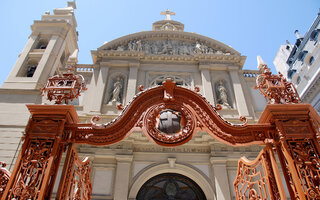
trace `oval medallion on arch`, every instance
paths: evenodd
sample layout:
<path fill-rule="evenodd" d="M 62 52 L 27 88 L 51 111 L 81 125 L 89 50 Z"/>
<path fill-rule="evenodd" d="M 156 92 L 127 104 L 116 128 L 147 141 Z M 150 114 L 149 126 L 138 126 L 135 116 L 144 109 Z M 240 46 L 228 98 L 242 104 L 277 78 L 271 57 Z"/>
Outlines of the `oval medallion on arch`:
<path fill-rule="evenodd" d="M 187 177 L 180 174 L 170 173 L 164 173 L 166 174 L 161 174 L 154 177 L 147 181 L 140 189 L 137 195 L 136 200 L 162 200 L 166 199 L 171 200 L 181 199 L 188 200 L 206 200 L 205 195 L 202 190 L 194 181 Z"/>
<path fill-rule="evenodd" d="M 160 103 L 149 108 L 145 116 L 144 120 L 144 124 L 146 128 L 147 133 L 154 141 L 160 145 L 170 146 L 174 146 L 182 144 L 188 141 L 192 136 L 195 126 L 195 121 L 191 111 L 185 106 L 180 104 L 172 103 Z"/>

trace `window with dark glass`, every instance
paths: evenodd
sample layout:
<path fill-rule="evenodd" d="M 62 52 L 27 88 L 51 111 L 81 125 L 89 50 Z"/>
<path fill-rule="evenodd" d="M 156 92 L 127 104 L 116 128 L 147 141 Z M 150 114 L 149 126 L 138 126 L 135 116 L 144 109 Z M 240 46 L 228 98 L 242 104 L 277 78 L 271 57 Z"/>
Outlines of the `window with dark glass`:
<path fill-rule="evenodd" d="M 194 181 L 187 177 L 179 174 L 171 173 L 164 173 L 166 174 L 161 174 L 154 177 L 147 181 L 140 189 L 136 198 L 138 200 L 206 200 L 206 197 L 201 189 Z"/>

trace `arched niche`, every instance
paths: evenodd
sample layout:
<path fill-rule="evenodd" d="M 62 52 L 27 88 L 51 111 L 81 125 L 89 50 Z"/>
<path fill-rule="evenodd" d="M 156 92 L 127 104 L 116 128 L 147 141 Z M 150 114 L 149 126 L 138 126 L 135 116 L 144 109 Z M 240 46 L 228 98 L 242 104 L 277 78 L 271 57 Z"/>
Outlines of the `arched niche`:
<path fill-rule="evenodd" d="M 216 102 L 224 107 L 224 108 L 229 109 L 234 109 L 233 98 L 232 91 L 230 86 L 228 82 L 229 81 L 227 81 L 223 79 L 219 79 L 214 82 L 214 90 L 216 101 Z M 227 97 L 222 97 L 224 95 Z M 224 99 L 226 100 L 223 100 Z"/>
<path fill-rule="evenodd" d="M 140 189 L 147 181 L 156 176 L 162 174 L 169 173 L 173 173 L 182 175 L 187 177 L 196 183 L 201 189 L 205 195 L 207 200 L 216 200 L 215 194 L 211 185 L 213 185 L 208 178 L 207 176 L 195 169 L 190 166 L 188 166 L 181 164 L 175 164 L 174 167 L 170 166 L 169 162 L 164 164 L 159 164 L 155 166 L 149 167 L 146 168 L 139 172 L 133 179 L 130 190 L 129 191 L 129 195 L 128 200 L 132 200 L 136 199 L 136 197 Z"/>
<path fill-rule="evenodd" d="M 109 75 L 108 82 L 107 84 L 105 97 L 104 104 L 111 104 L 109 105 L 116 104 L 121 104 L 124 102 L 125 98 L 125 94 L 127 86 L 127 76 L 125 73 L 121 72 L 115 72 Z M 113 101 L 113 95 L 117 93 L 113 91 L 117 88 L 120 90 L 117 95 L 119 96 L 116 98 L 115 99 L 117 101 Z"/>

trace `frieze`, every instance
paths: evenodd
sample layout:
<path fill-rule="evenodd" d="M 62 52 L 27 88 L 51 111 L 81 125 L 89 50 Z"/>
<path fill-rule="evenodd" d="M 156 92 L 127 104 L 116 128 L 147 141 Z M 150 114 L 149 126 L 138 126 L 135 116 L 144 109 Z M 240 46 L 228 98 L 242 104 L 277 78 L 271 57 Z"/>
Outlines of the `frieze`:
<path fill-rule="evenodd" d="M 202 42 L 197 41 L 195 42 L 184 41 L 172 40 L 147 40 L 133 39 L 126 43 L 104 49 L 105 50 L 112 50 L 120 52 L 126 51 L 133 52 L 144 52 L 145 54 L 162 55 L 176 55 L 193 56 L 199 54 L 231 55 L 231 53 L 224 51 L 215 49 L 209 46 Z"/>
<path fill-rule="evenodd" d="M 135 151 L 133 152 L 163 152 L 168 153 L 166 152 L 183 153 L 210 153 L 211 151 L 209 146 L 203 147 L 195 146 L 197 147 L 164 147 L 152 145 L 152 146 L 145 145 L 143 146 L 135 146 L 133 150 Z"/>

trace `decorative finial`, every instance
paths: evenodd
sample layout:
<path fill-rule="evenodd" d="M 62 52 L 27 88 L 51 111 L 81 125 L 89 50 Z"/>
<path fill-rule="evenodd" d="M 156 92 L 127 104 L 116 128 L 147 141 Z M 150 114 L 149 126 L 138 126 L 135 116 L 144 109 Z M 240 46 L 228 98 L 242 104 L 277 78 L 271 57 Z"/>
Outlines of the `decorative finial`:
<path fill-rule="evenodd" d="M 46 95 L 48 100 L 51 101 L 55 101 L 55 104 L 62 104 L 64 100 L 65 104 L 68 104 L 68 101 L 72 101 L 80 95 L 82 91 L 87 89 L 85 86 L 85 81 L 82 75 L 74 75 L 73 70 L 74 66 L 67 66 L 67 72 L 64 73 L 60 75 L 56 75 L 52 77 L 49 78 L 45 87 L 40 89 L 42 92 L 42 96 Z"/>
<path fill-rule="evenodd" d="M 292 83 L 287 81 L 279 71 L 279 75 L 273 75 L 270 71 L 266 64 L 263 61 L 260 56 L 257 57 L 258 61 L 258 68 L 263 73 L 259 75 L 256 80 L 256 84 L 255 89 L 259 89 L 261 93 L 262 94 L 269 100 L 268 103 L 271 104 L 280 104 L 297 103 L 301 102 L 301 100 L 293 84 Z"/>
<path fill-rule="evenodd" d="M 299 32 L 298 30 L 294 30 L 296 31 L 294 32 L 297 38 L 298 39 L 302 39 L 303 37 Z"/>
<path fill-rule="evenodd" d="M 175 12 L 171 12 L 168 8 L 167 10 L 160 13 L 161 15 L 165 15 L 166 17 L 165 21 L 166 20 L 171 20 L 171 15 L 175 15 Z"/>
<path fill-rule="evenodd" d="M 262 69 L 260 68 L 264 68 L 262 67 L 266 65 L 266 64 L 261 57 L 262 56 L 257 56 L 257 60 L 258 66 L 256 67 L 260 70 Z"/>

